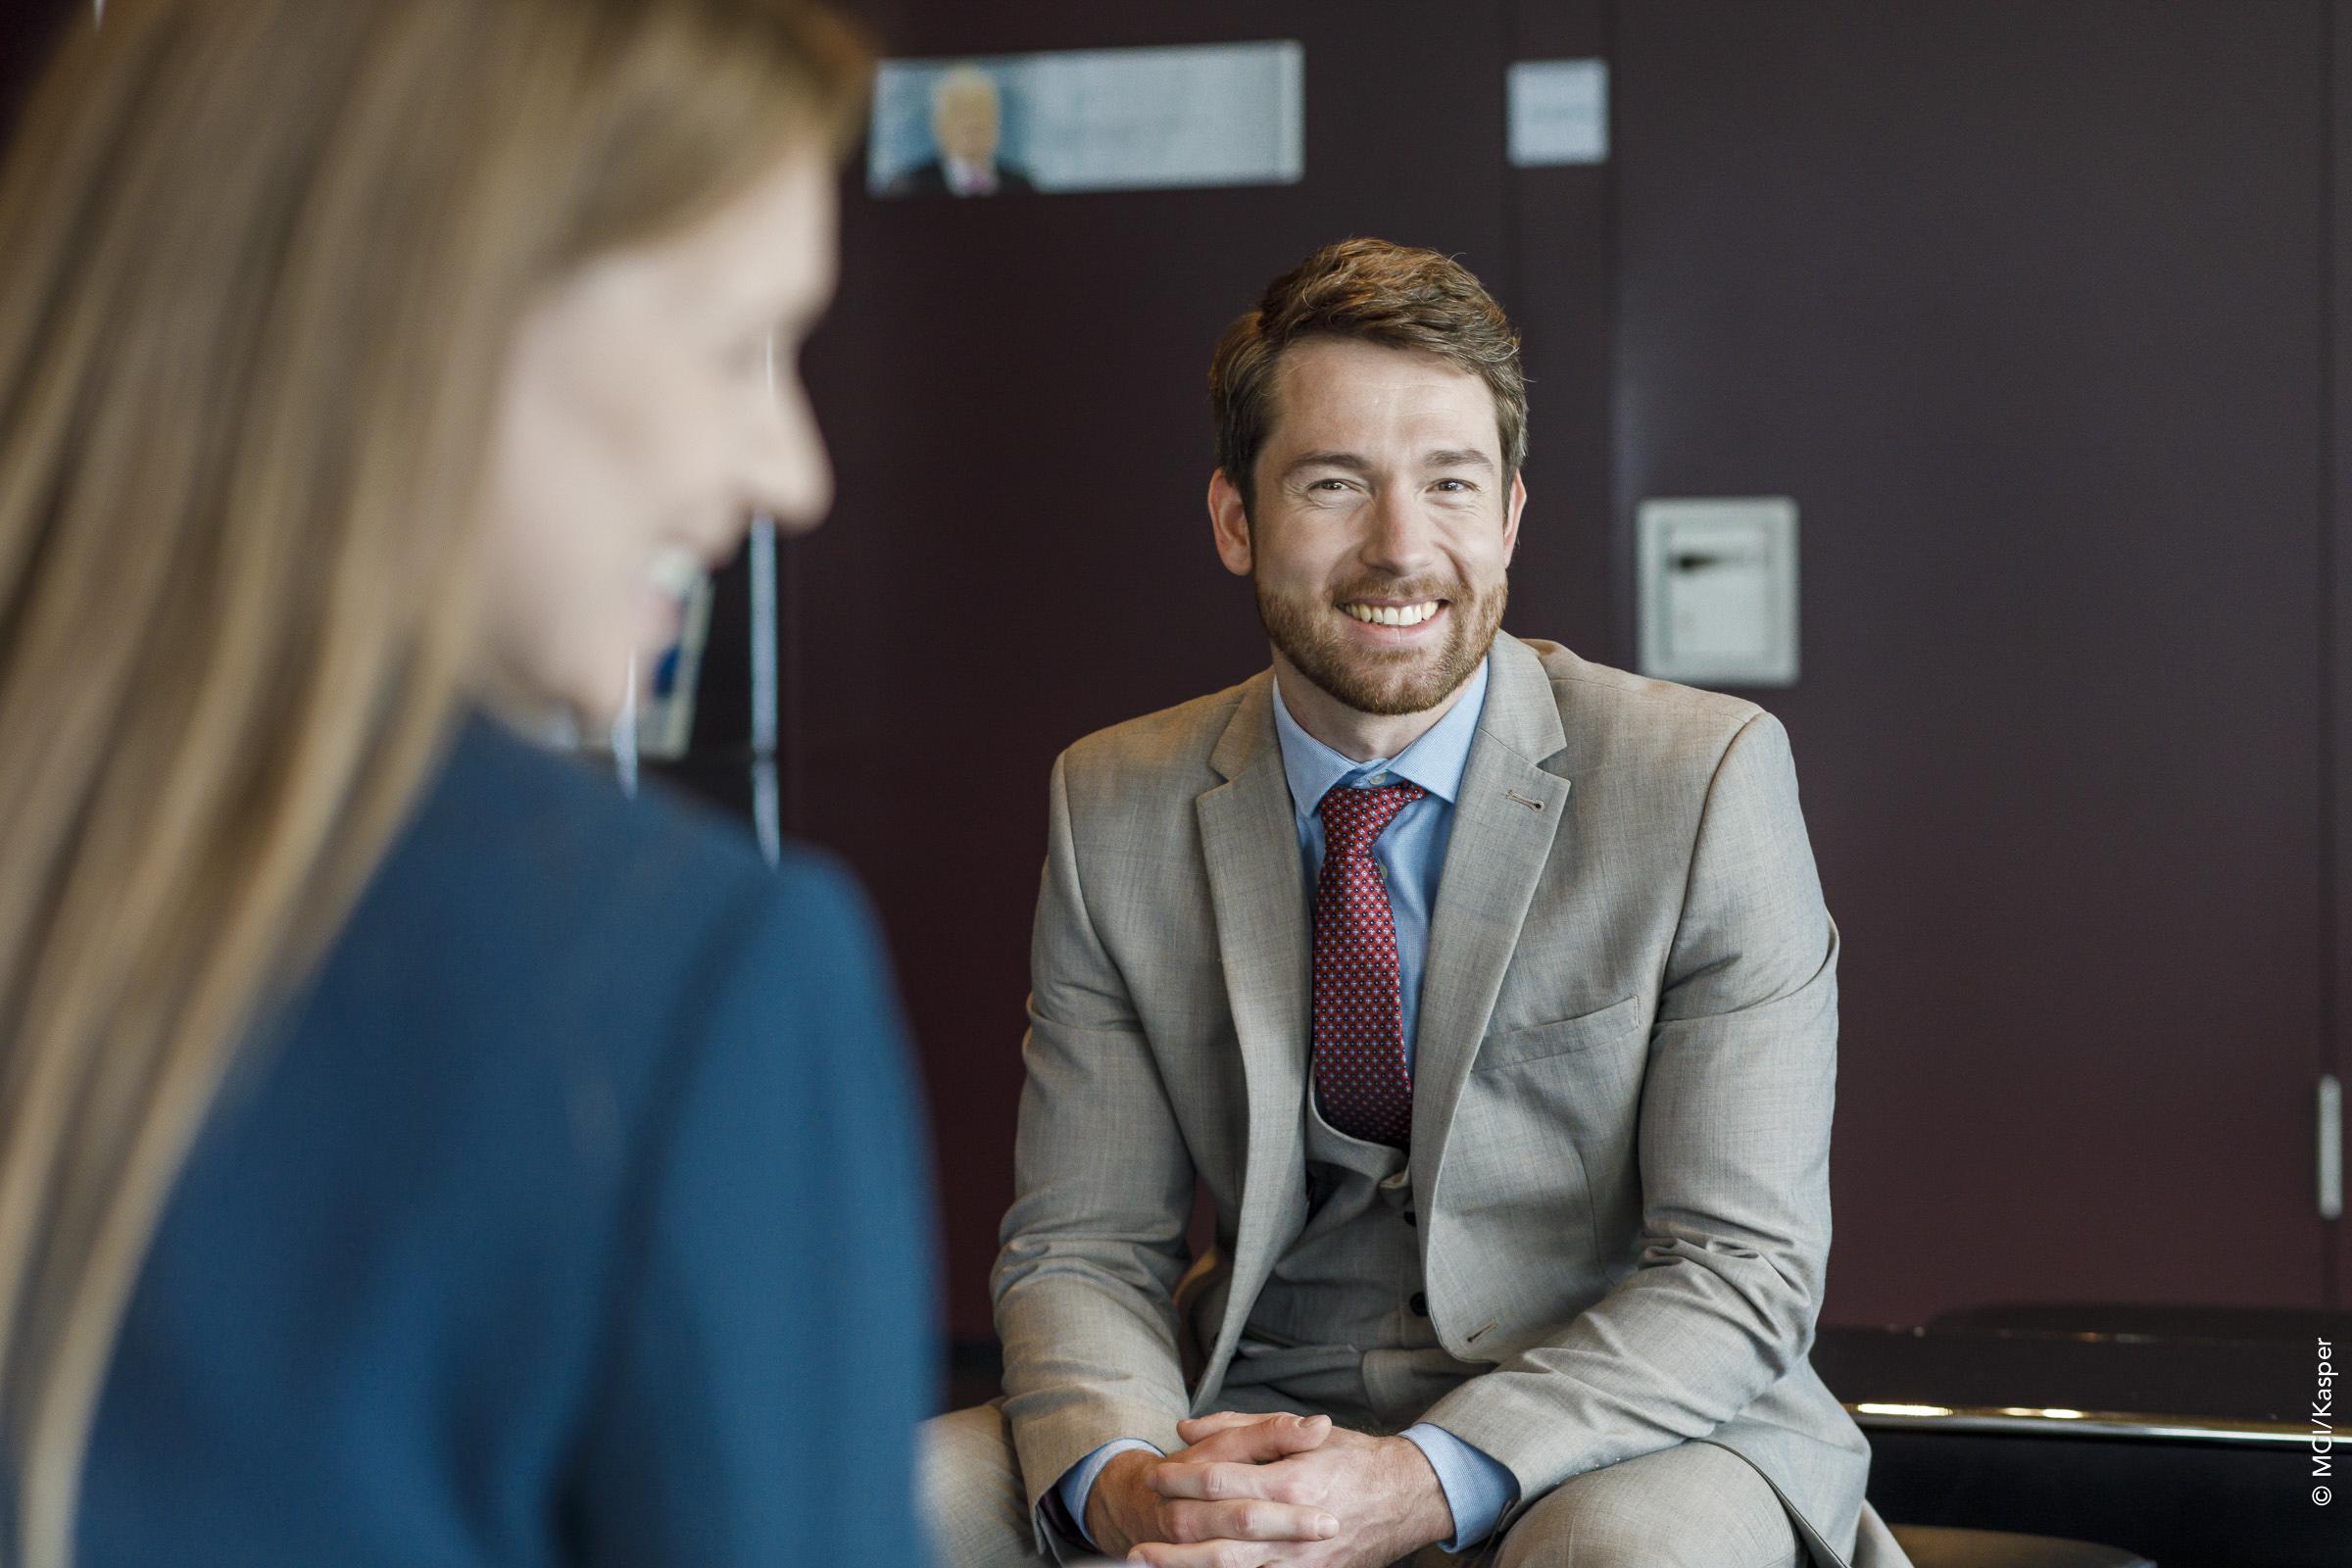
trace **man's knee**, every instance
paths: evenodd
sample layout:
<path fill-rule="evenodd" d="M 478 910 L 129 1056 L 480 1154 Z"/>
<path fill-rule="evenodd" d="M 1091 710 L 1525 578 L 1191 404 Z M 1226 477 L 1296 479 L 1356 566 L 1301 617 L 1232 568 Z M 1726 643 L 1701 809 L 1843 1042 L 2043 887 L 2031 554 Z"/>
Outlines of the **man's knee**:
<path fill-rule="evenodd" d="M 1779 1495 L 1745 1460 L 1710 1444 L 1690 1443 L 1573 1477 L 1535 1503 L 1505 1535 L 1497 1560 L 1501 1568 L 1789 1568 L 1805 1559 Z"/>
<path fill-rule="evenodd" d="M 995 1489 L 1002 1481 L 1018 1485 L 1017 1464 L 1000 1406 L 994 1402 L 946 1413 L 924 1422 L 919 1430 L 921 1491 L 926 1497 L 954 1497 L 978 1489 Z"/>
<path fill-rule="evenodd" d="M 919 1445 L 919 1494 L 935 1549 L 948 1568 L 1006 1568 L 1039 1563 L 1016 1455 L 1000 1406 L 994 1402 L 938 1416 L 922 1424 Z"/>

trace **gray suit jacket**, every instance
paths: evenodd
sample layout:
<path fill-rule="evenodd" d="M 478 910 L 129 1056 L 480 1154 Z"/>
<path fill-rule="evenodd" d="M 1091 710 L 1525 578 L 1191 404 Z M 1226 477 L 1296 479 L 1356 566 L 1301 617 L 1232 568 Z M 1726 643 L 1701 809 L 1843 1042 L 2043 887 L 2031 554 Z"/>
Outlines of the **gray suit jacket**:
<path fill-rule="evenodd" d="M 1820 1560 L 1886 1564 L 1904 1560 L 1863 1499 L 1868 1446 L 1807 1362 L 1831 1235 L 1827 1168 L 1834 1092 L 1838 935 L 1822 904 L 1784 729 L 1753 704 L 1638 677 L 1505 635 L 1495 640 L 1488 701 L 1468 759 L 1432 923 L 1417 1027 L 1411 1176 L 1432 1326 L 1455 1357 L 1493 1364 L 1425 1413 L 1513 1471 L 1524 1507 L 1568 1477 L 1691 1439 L 1745 1456 L 1777 1488 Z M 1108 1440 L 1140 1437 L 1172 1451 L 1179 1418 L 1212 1408 L 1252 1300 L 1305 1218 L 1303 1125 L 1309 1047 L 1309 929 L 1291 805 L 1264 672 L 1238 687 L 1089 736 L 1059 758 L 1052 778 L 1049 851 L 1037 919 L 1015 1186 L 994 1280 L 1009 1419 L 1032 1505 L 1072 1464 Z M 1216 1246 L 1184 1282 L 1197 1181 L 1214 1201 Z M 1179 1313 L 1179 1283 L 1209 1311 Z"/>

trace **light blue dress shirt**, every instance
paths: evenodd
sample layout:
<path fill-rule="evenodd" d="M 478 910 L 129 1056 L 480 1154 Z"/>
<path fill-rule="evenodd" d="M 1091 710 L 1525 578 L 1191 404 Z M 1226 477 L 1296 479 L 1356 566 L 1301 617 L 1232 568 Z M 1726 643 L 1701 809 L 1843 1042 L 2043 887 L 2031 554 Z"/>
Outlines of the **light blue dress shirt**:
<path fill-rule="evenodd" d="M 1325 847 L 1318 806 L 1332 787 L 1376 787 L 1400 780 L 1419 785 L 1427 794 L 1399 810 L 1372 848 L 1388 885 L 1398 958 L 1403 1047 L 1410 1067 L 1431 916 L 1450 836 L 1451 814 L 1483 708 L 1492 659 L 1480 665 L 1446 715 L 1394 758 L 1356 762 L 1310 736 L 1291 715 L 1276 682 L 1273 692 L 1274 721 L 1294 808 L 1310 911 Z M 1436 1473 L 1457 1529 L 1444 1549 L 1459 1552 L 1485 1539 L 1517 1495 L 1517 1481 L 1502 1464 L 1438 1426 L 1423 1421 L 1400 1434 L 1422 1450 Z M 1157 1448 L 1140 1440 L 1118 1440 L 1095 1450 L 1069 1469 L 1056 1491 L 1083 1536 L 1086 1501 L 1109 1458 L 1129 1448 Z"/>

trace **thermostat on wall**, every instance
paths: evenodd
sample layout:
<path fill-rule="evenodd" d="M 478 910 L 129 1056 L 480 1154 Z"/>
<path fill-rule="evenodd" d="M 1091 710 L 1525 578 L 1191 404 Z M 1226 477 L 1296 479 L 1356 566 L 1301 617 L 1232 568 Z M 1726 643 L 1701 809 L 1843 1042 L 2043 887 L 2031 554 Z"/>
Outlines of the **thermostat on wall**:
<path fill-rule="evenodd" d="M 1641 672 L 1650 676 L 1704 685 L 1784 686 L 1795 683 L 1798 668 L 1795 502 L 1785 497 L 1646 500 L 1636 514 L 1639 547 L 1638 612 Z"/>

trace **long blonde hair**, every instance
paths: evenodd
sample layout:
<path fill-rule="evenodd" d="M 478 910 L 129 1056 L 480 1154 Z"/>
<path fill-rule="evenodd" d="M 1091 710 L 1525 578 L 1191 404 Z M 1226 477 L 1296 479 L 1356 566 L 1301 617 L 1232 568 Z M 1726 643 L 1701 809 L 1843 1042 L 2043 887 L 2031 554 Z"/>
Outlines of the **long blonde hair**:
<path fill-rule="evenodd" d="M 0 173 L 0 1428 L 9 1436 L 22 1564 L 49 1568 L 70 1558 L 79 1469 L 122 1314 L 167 1195 L 239 1045 L 313 964 L 436 763 L 472 656 L 477 494 L 511 330 L 534 290 L 590 254 L 683 228 L 749 185 L 803 136 L 841 138 L 862 91 L 867 57 L 844 24 L 795 0 L 113 0 L 101 25 L 70 28 L 27 101 Z"/>

